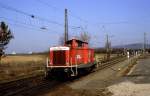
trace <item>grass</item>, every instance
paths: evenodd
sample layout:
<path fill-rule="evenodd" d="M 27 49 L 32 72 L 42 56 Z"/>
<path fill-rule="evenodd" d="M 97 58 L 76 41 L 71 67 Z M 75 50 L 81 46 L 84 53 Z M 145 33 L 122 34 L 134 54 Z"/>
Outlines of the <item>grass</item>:
<path fill-rule="evenodd" d="M 11 55 L 13 56 L 7 56 L 1 59 L 3 60 L 1 62 L 2 64 L 6 63 L 10 63 L 14 62 L 12 63 L 16 62 L 19 63 L 17 62 L 23 63 L 23 62 L 36 61 L 34 62 L 39 61 L 40 61 L 44 59 L 45 59 L 45 55 L 23 55 L 17 56 L 13 55 L 15 56 Z"/>
<path fill-rule="evenodd" d="M 17 56 L 13 55 L 15 56 L 7 56 L 3 58 L 2 59 L 0 66 L 0 83 L 2 82 L 6 82 L 14 79 L 14 80 L 21 77 L 23 78 L 34 73 L 35 74 L 33 75 L 38 74 L 40 73 L 41 75 L 42 70 L 44 73 L 44 70 L 46 62 L 46 55 L 25 55 Z"/>
<path fill-rule="evenodd" d="M 95 54 L 95 59 L 97 62 L 101 61 L 105 61 L 106 57 L 106 54 Z M 111 54 L 110 59 L 118 56 L 118 54 Z"/>

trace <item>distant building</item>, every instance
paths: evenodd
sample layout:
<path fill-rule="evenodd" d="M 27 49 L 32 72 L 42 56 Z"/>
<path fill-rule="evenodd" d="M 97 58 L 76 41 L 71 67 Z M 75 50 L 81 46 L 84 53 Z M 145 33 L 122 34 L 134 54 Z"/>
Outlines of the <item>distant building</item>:
<path fill-rule="evenodd" d="M 10 54 L 15 55 L 16 55 L 16 52 L 14 51 Z"/>
<path fill-rule="evenodd" d="M 34 52 L 31 51 L 29 52 L 28 53 L 28 54 L 32 54 Z"/>

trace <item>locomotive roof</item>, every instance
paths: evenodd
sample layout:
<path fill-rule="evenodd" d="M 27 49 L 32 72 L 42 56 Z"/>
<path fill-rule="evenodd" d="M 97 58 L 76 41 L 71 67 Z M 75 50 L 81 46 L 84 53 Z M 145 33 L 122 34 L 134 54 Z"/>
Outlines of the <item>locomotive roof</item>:
<path fill-rule="evenodd" d="M 81 40 L 76 39 L 72 39 L 67 41 L 66 40 L 66 44 L 68 44 L 72 42 L 74 40 L 76 40 L 77 43 L 84 43 L 88 44 L 88 43 Z"/>

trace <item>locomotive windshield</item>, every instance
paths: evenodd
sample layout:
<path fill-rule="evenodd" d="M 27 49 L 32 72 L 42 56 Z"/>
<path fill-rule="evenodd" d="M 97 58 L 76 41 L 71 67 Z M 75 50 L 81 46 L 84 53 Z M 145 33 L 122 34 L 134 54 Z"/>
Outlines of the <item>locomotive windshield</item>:
<path fill-rule="evenodd" d="M 69 40 L 65 43 L 68 47 L 69 46 L 73 45 L 72 46 L 80 47 L 84 47 L 84 45 L 88 45 L 88 43 L 86 42 L 84 42 L 80 40 L 72 39 L 73 40 Z"/>

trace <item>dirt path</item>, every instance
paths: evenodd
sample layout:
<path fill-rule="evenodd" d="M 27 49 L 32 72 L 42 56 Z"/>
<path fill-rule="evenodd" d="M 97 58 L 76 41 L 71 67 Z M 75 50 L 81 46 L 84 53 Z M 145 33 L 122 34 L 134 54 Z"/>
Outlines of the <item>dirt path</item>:
<path fill-rule="evenodd" d="M 109 91 L 111 91 L 114 95 L 112 96 L 150 96 L 150 90 L 149 92 L 150 86 L 150 69 L 149 71 L 150 65 L 150 58 L 146 58 L 148 59 L 143 59 L 138 61 L 137 63 L 130 71 L 127 75 L 119 79 L 118 78 L 118 82 L 117 80 L 116 83 L 111 86 L 108 87 Z"/>

